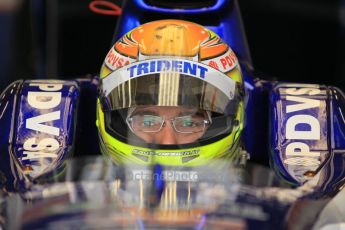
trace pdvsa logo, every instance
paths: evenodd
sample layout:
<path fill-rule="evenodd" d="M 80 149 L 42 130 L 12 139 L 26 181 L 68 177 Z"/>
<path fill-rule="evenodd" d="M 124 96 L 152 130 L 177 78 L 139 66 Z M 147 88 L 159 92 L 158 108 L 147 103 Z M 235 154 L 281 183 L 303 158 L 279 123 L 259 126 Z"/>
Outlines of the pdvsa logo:
<path fill-rule="evenodd" d="M 25 113 L 25 127 L 29 132 L 25 133 L 29 133 L 25 138 L 23 145 L 23 152 L 21 160 L 32 163 L 32 168 L 42 170 L 48 166 L 53 159 L 57 158 L 58 150 L 60 146 L 59 142 L 60 128 L 53 125 L 55 121 L 61 120 L 61 113 L 59 106 L 62 100 L 62 93 L 59 91 L 62 89 L 63 85 L 59 83 L 50 83 L 46 84 L 38 83 L 30 83 L 30 86 L 34 89 L 38 87 L 36 91 L 28 91 L 27 96 L 27 105 L 25 105 L 36 112 L 34 113 L 29 113 L 28 117 Z M 30 116 L 30 114 L 35 114 L 34 116 Z M 24 113 L 26 111 L 20 111 Z"/>
<path fill-rule="evenodd" d="M 224 54 L 218 57 L 210 59 L 204 60 L 201 62 L 220 71 L 224 73 L 228 72 L 233 69 L 238 65 L 238 60 L 234 52 L 230 49 L 228 49 L 228 51 Z"/>
<path fill-rule="evenodd" d="M 108 68 L 109 68 L 112 70 L 128 65 L 133 62 L 137 60 L 136 59 L 125 56 L 119 53 L 113 48 L 108 52 L 104 62 Z"/>
<path fill-rule="evenodd" d="M 326 106 L 324 100 L 322 100 L 324 93 L 318 88 L 311 88 L 292 88 L 284 89 L 284 93 L 286 96 L 283 107 L 282 113 L 286 122 L 285 125 L 285 137 L 283 138 L 287 144 L 283 144 L 285 147 L 285 156 L 283 162 L 289 166 L 302 166 L 309 167 L 312 169 L 316 169 L 320 164 L 321 152 L 318 150 L 324 150 L 326 145 L 326 131 L 323 131 L 327 125 L 326 110 Z"/>

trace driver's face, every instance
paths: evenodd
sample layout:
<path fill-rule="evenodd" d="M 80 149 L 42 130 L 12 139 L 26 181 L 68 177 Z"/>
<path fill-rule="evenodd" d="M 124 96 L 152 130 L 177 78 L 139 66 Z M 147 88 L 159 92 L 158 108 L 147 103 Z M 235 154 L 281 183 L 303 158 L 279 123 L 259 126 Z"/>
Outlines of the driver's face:
<path fill-rule="evenodd" d="M 159 106 L 150 106 L 148 107 L 137 107 L 133 113 L 134 118 L 136 115 L 141 116 L 145 115 L 148 119 L 144 121 L 142 118 L 138 124 L 146 127 L 152 125 L 154 121 L 157 121 L 153 119 L 158 117 L 163 118 L 161 121 L 165 121 L 161 128 L 158 132 L 143 132 L 140 128 L 136 129 L 137 128 L 131 129 L 135 134 L 146 142 L 148 143 L 173 145 L 176 144 L 185 144 L 194 142 L 202 136 L 207 128 L 206 124 L 204 129 L 200 131 L 187 133 L 183 133 L 176 131 L 171 120 L 175 118 L 182 118 L 185 120 L 175 122 L 175 127 L 179 128 L 183 130 L 187 127 L 186 131 L 193 126 L 191 122 L 201 118 L 198 116 L 204 116 L 200 110 L 188 108 L 167 106 L 163 107 Z"/>

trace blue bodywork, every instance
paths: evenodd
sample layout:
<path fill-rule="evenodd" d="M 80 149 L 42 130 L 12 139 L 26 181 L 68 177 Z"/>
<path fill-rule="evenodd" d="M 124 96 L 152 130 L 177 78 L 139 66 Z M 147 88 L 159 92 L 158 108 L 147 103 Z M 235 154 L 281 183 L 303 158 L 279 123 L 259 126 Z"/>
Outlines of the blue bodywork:
<path fill-rule="evenodd" d="M 79 88 L 76 81 L 33 80 L 31 81 L 18 81 L 14 83 L 5 90 L 2 95 L 2 99 L 1 113 L 3 114 L 0 119 L 1 127 L 4 127 L 3 136 L 1 139 L 4 150 L 3 155 L 7 157 L 8 161 L 1 161 L 1 172 L 16 172 L 7 178 L 6 185 L 9 190 L 16 189 L 24 189 L 27 183 L 62 166 L 64 161 L 73 151 L 76 116 L 79 94 Z M 18 184 L 22 186 L 17 187 Z"/>
<path fill-rule="evenodd" d="M 320 176 L 319 181 L 321 190 L 328 193 L 338 190 L 344 177 L 344 146 L 345 138 L 344 134 L 345 122 L 343 114 L 345 109 L 344 104 L 344 94 L 337 88 L 318 85 L 302 84 L 277 84 L 271 92 L 271 116 L 270 120 L 271 126 L 271 163 L 275 170 L 287 181 L 297 186 L 303 184 L 318 173 Z"/>
<path fill-rule="evenodd" d="M 345 144 L 344 133 L 344 110 L 345 104 L 343 94 L 339 89 L 325 86 L 297 84 L 281 84 L 257 79 L 252 70 L 250 57 L 237 2 L 233 1 L 217 0 L 214 5 L 209 8 L 191 9 L 172 9 L 149 6 L 145 0 L 127 1 L 122 17 L 118 25 L 115 40 L 141 23 L 157 16 L 161 18 L 173 18 L 192 19 L 196 22 L 205 15 L 218 15 L 218 24 L 204 24 L 222 37 L 233 49 L 239 57 L 244 77 L 247 96 L 246 101 L 246 125 L 243 137 L 244 148 L 250 154 L 252 161 L 267 165 L 269 157 L 272 168 L 288 182 L 297 186 L 306 182 L 310 176 L 314 175 L 322 168 L 328 176 L 327 186 L 322 189 L 328 190 L 343 178 L 343 161 L 334 159 L 342 158 Z M 84 115 L 91 113 L 85 112 L 91 104 L 95 109 L 98 79 L 94 78 L 58 82 L 51 80 L 29 81 L 17 81 L 7 88 L 2 94 L 0 123 L 3 128 L 1 135 L 1 147 L 6 153 L 6 160 L 2 162 L 1 170 L 7 179 L 6 185 L 13 189 L 15 185 L 11 182 L 23 181 L 18 178 L 36 178 L 61 165 L 64 159 L 71 153 L 89 150 L 98 151 L 98 147 L 92 147 L 90 143 L 86 149 L 72 143 L 83 141 L 89 143 L 97 138 L 96 129 L 90 120 L 94 120 L 94 115 Z M 312 117 L 318 122 L 320 134 L 316 139 L 307 135 L 301 140 L 290 139 L 286 137 L 287 121 L 292 117 L 297 118 Z M 299 93 L 298 89 L 311 88 L 318 89 L 319 93 L 310 95 Z M 311 126 L 301 121 L 293 127 L 302 130 L 307 134 Z M 85 124 L 89 124 L 89 130 L 75 133 L 78 119 L 82 125 L 78 129 L 82 130 Z M 285 111 L 288 106 L 292 108 L 302 108 L 302 110 L 289 113 Z M 285 91 L 294 90 L 298 92 L 287 96 Z M 320 104 L 308 109 L 308 103 L 316 103 Z M 286 148 L 290 145 L 290 153 L 286 153 Z M 311 157 L 305 156 L 309 150 Z M 77 114 L 79 102 L 81 109 Z M 15 172 L 7 176 L 8 172 Z M 301 145 L 309 148 L 300 148 Z M 292 148 L 295 155 L 291 153 Z"/>
<path fill-rule="evenodd" d="M 37 177 L 58 166 L 64 161 L 69 152 L 72 152 L 73 140 L 75 129 L 75 117 L 79 93 L 78 87 L 76 81 L 68 81 L 58 82 L 50 81 L 48 82 L 36 80 L 37 81 L 27 81 L 23 82 L 18 105 L 18 114 L 16 122 L 15 139 L 13 143 L 13 150 L 17 159 L 27 175 L 33 177 Z"/>
<path fill-rule="evenodd" d="M 153 6 L 144 0 L 126 1 L 114 38 L 114 41 L 132 29 L 143 23 L 151 20 L 172 18 L 192 21 L 204 25 L 221 36 L 224 41 L 230 45 L 239 58 L 245 82 L 246 97 L 246 124 L 243 136 L 243 147 L 250 155 L 252 161 L 266 165 L 270 164 L 274 171 L 289 184 L 296 187 L 306 184 L 317 176 L 317 185 L 312 187 L 319 196 L 331 196 L 337 193 L 344 183 L 345 171 L 345 96 L 338 88 L 319 85 L 281 83 L 257 79 L 253 71 L 252 64 L 242 23 L 237 1 L 227 0 L 216 0 L 213 6 L 203 8 L 175 9 Z M 72 154 L 79 156 L 86 152 L 91 153 L 98 153 L 97 132 L 95 125 L 95 108 L 97 95 L 98 77 L 88 79 L 78 79 L 70 81 L 43 80 L 37 81 L 18 81 L 13 83 L 1 94 L 0 105 L 0 148 L 2 155 L 0 166 L 0 184 L 9 191 L 24 191 L 30 182 L 38 182 L 54 172 L 63 173 L 65 159 Z M 257 194 L 253 195 L 250 191 L 242 191 L 239 201 L 244 203 L 249 200 L 256 205 L 262 207 L 264 211 L 271 214 L 271 222 L 253 220 L 247 224 L 252 228 L 259 227 L 280 227 L 280 221 L 288 211 L 290 204 L 270 199 L 262 198 Z M 155 191 L 160 195 L 164 186 L 164 181 L 157 180 Z M 222 215 L 226 216 L 227 211 L 220 209 L 216 216 Z M 162 169 L 156 168 L 160 175 Z M 205 218 L 212 218 L 211 214 Z"/>

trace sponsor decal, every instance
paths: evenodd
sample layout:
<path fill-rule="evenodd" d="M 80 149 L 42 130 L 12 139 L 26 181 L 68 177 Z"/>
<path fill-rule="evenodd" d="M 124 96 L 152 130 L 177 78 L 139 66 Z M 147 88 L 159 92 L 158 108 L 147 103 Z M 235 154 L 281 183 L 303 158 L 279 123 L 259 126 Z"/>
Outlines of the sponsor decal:
<path fill-rule="evenodd" d="M 217 62 L 213 61 L 209 61 L 208 64 L 209 66 L 215 68 L 213 69 L 219 70 L 219 66 L 218 66 Z"/>
<path fill-rule="evenodd" d="M 215 58 L 204 60 L 201 62 L 220 71 L 225 73 L 230 71 L 235 68 L 238 64 L 238 60 L 234 52 L 229 48 L 227 52 L 224 54 Z"/>
<path fill-rule="evenodd" d="M 152 155 L 159 156 L 185 156 L 194 155 L 198 154 L 200 150 L 183 151 L 173 152 L 164 152 L 146 151 L 137 149 L 133 149 L 132 152 L 132 154 Z"/>
<path fill-rule="evenodd" d="M 284 90 L 286 96 L 285 100 L 286 100 L 285 112 L 284 116 L 288 117 L 285 126 L 285 139 L 289 141 L 285 148 L 285 158 L 283 161 L 286 165 L 293 166 L 302 166 L 311 167 L 315 170 L 320 164 L 320 159 L 321 153 L 318 151 L 310 151 L 310 144 L 321 140 L 321 127 L 320 123 L 324 120 L 319 120 L 318 116 L 321 105 L 321 100 L 309 97 L 322 94 L 319 88 L 289 88 Z"/>
<path fill-rule="evenodd" d="M 146 60 L 139 62 L 133 63 L 127 66 L 125 66 L 113 72 L 103 79 L 102 78 L 103 88 L 103 92 L 107 97 L 111 91 L 118 86 L 123 83 L 132 79 L 140 77 L 144 77 L 147 75 L 156 74 L 164 72 L 175 72 L 183 74 L 187 76 L 198 78 L 203 80 L 207 82 L 221 90 L 229 99 L 233 98 L 235 91 L 235 81 L 226 75 L 204 64 L 191 61 L 190 60 L 180 59 L 164 58 L 166 59 L 160 59 Z M 174 76 L 173 74 L 170 76 Z"/>
<path fill-rule="evenodd" d="M 46 84 L 38 83 L 31 83 L 30 86 L 37 86 L 40 91 L 28 91 L 27 98 L 28 106 L 39 111 L 39 115 L 26 118 L 25 123 L 25 128 L 28 130 L 35 131 L 36 135 L 27 135 L 27 136 L 23 143 L 23 150 L 21 160 L 26 161 L 26 165 L 30 165 L 34 171 L 36 170 L 41 171 L 51 164 L 51 160 L 57 158 L 57 153 L 60 146 L 59 142 L 60 132 L 60 128 L 53 126 L 53 122 L 61 119 L 61 110 L 55 110 L 60 104 L 62 100 L 62 96 L 60 90 L 62 89 L 63 85 L 59 83 L 50 83 Z"/>
<path fill-rule="evenodd" d="M 127 69 L 129 72 L 130 78 L 138 77 L 149 74 L 164 72 L 179 72 L 187 75 L 191 75 L 195 77 L 205 78 L 205 74 L 210 70 L 208 68 L 199 64 L 191 62 L 179 60 L 153 60 L 151 61 L 141 62 L 141 63 L 128 67 Z"/>
<path fill-rule="evenodd" d="M 135 61 L 136 61 L 136 59 L 125 56 L 119 53 L 113 48 L 108 52 L 104 62 L 105 64 L 109 69 L 114 70 L 129 64 Z"/>

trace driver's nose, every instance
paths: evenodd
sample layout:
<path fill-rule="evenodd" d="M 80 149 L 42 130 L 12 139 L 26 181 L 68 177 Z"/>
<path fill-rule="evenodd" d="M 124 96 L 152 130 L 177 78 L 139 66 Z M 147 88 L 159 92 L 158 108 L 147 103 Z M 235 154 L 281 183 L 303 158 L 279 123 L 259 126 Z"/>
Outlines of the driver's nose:
<path fill-rule="evenodd" d="M 166 122 L 164 126 L 162 128 L 155 136 L 155 143 L 160 144 L 167 144 L 169 145 L 178 144 L 177 139 L 176 133 L 171 123 L 172 122 Z"/>

